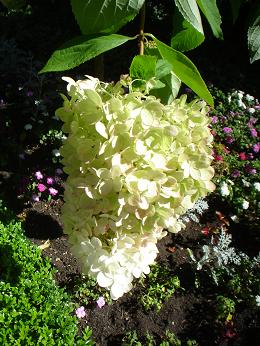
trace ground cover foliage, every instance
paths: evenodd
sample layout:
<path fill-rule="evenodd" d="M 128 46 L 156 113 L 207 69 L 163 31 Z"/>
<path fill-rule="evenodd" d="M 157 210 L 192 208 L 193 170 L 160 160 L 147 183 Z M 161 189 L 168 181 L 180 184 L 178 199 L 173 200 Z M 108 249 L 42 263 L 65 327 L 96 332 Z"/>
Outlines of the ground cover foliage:
<path fill-rule="evenodd" d="M 60 219 L 66 175 L 63 171 L 59 149 L 64 139 L 61 129 L 62 124 L 55 116 L 55 110 L 63 104 L 58 93 L 65 92 L 66 85 L 60 78 L 63 74 L 37 75 L 51 53 L 63 42 L 79 33 L 76 25 L 71 19 L 69 6 L 63 4 L 60 14 L 53 14 L 52 6 L 60 1 L 33 2 L 28 10 L 9 13 L 1 7 L 0 70 L 1 75 L 0 90 L 1 135 L 0 178 L 1 207 L 0 212 L 0 283 L 1 287 L 0 310 L 0 345 L 52 345 L 87 345 L 93 342 L 99 345 L 247 345 L 260 337 L 259 221 L 259 81 L 255 78 L 260 65 L 249 66 L 247 50 L 242 41 L 236 42 L 231 29 L 227 42 L 208 41 L 205 48 L 190 55 L 203 75 L 214 98 L 215 108 L 210 111 L 211 131 L 215 139 L 214 150 L 215 183 L 217 188 L 207 200 L 203 200 L 182 218 L 187 227 L 182 233 L 169 235 L 160 241 L 156 265 L 151 268 L 151 274 L 134 281 L 134 289 L 116 302 L 112 302 L 107 291 L 98 287 L 95 280 L 81 275 L 81 265 L 72 254 Z M 127 73 L 129 65 L 129 51 L 117 50 L 108 54 L 105 60 L 109 68 L 105 70 L 105 79 L 117 81 L 121 73 Z M 89 63 L 65 74 L 77 79 L 92 73 L 93 64 Z M 147 25 L 159 26 L 161 22 L 157 13 Z M 190 100 L 194 97 L 190 89 L 184 89 Z M 170 22 L 164 10 L 162 16 Z M 166 31 L 161 33 L 161 40 L 166 36 Z M 147 7 L 150 12 L 153 8 L 152 3 Z M 168 4 L 165 0 L 162 5 L 167 8 Z M 234 30 L 241 29 L 238 23 Z M 129 50 L 136 50 L 129 44 Z"/>

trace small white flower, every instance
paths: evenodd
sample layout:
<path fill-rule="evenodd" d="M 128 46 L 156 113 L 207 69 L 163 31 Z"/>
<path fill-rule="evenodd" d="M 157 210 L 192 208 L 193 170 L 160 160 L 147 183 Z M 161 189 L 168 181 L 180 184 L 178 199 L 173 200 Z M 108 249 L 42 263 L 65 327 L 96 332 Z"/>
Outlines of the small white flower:
<path fill-rule="evenodd" d="M 256 302 L 256 305 L 259 306 L 260 306 L 260 297 L 258 294 L 255 298 Z"/>
<path fill-rule="evenodd" d="M 253 185 L 256 190 L 259 191 L 260 191 L 260 183 L 259 182 L 255 182 Z"/>
<path fill-rule="evenodd" d="M 53 148 L 52 153 L 55 157 L 59 157 L 60 155 L 60 153 L 58 149 L 54 149 Z"/>
<path fill-rule="evenodd" d="M 230 193 L 228 186 L 226 182 L 222 182 L 220 188 L 220 193 L 224 198 L 224 196 L 228 196 Z"/>
<path fill-rule="evenodd" d="M 239 107 L 244 108 L 242 109 L 246 109 L 246 105 L 244 103 L 240 98 L 237 103 Z"/>
<path fill-rule="evenodd" d="M 228 96 L 228 102 L 231 103 L 231 96 L 232 95 Z"/>
<path fill-rule="evenodd" d="M 255 113 L 255 109 L 251 107 L 248 109 L 249 114 L 250 113 L 251 114 Z"/>
<path fill-rule="evenodd" d="M 249 100 L 249 102 L 254 100 L 254 97 L 248 94 L 247 93 L 245 97 L 248 102 Z"/>
<path fill-rule="evenodd" d="M 27 131 L 32 129 L 32 125 L 28 123 L 28 125 L 27 123 L 24 127 L 24 129 Z"/>
<path fill-rule="evenodd" d="M 243 179 L 242 178 L 242 182 L 245 187 L 250 187 L 250 183 L 247 181 Z"/>
<path fill-rule="evenodd" d="M 245 200 L 243 200 L 242 205 L 243 210 L 244 209 L 248 209 L 249 205 L 249 202 Z"/>
<path fill-rule="evenodd" d="M 231 215 L 230 217 L 233 222 L 238 223 L 239 221 L 239 219 L 237 215 Z"/>

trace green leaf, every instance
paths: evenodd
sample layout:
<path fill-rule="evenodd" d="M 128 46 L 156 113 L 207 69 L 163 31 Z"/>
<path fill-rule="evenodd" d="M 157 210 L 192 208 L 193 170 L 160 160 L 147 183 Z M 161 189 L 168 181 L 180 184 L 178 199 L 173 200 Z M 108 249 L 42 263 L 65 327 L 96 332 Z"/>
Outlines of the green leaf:
<path fill-rule="evenodd" d="M 250 54 L 250 63 L 252 63 L 257 60 L 260 59 L 260 6 L 258 6 L 254 15 L 251 19 L 250 24 L 248 31 L 248 46 Z"/>
<path fill-rule="evenodd" d="M 200 9 L 205 16 L 211 27 L 214 36 L 220 39 L 223 39 L 223 35 L 222 30 L 220 26 L 222 22 L 221 18 L 216 2 L 216 0 L 197 0 Z"/>
<path fill-rule="evenodd" d="M 137 55 L 139 56 L 135 56 L 131 64 L 130 69 L 130 75 L 132 79 L 138 79 L 145 80 L 147 81 L 155 76 L 155 74 L 156 62 L 157 58 L 153 56 L 143 55 Z"/>
<path fill-rule="evenodd" d="M 70 0 L 73 12 L 77 22 L 81 30 L 82 34 L 87 35 L 98 33 L 114 33 L 118 31 L 121 27 L 134 18 L 138 13 L 143 5 L 145 0 L 98 0 Z"/>
<path fill-rule="evenodd" d="M 152 89 L 150 93 L 160 99 L 162 103 L 167 104 L 171 103 L 177 96 L 181 85 L 181 82 L 179 78 L 172 72 L 161 78 L 161 81 L 164 85 L 164 87 L 156 89 Z"/>
<path fill-rule="evenodd" d="M 176 7 L 176 10 L 173 18 L 174 28 L 173 35 L 171 41 L 171 47 L 175 49 L 183 52 L 184 51 L 188 51 L 193 49 L 200 45 L 204 40 L 205 38 L 203 34 L 198 31 L 186 20 L 183 17 Z"/>
<path fill-rule="evenodd" d="M 172 70 L 180 80 L 181 80 L 195 92 L 199 97 L 203 98 L 206 102 L 212 106 L 214 104 L 212 96 L 208 90 L 207 87 L 195 65 L 183 54 L 172 48 L 160 41 L 152 35 L 151 36 L 157 45 L 158 50 L 160 53 L 163 59 L 167 60 L 172 66 Z"/>
<path fill-rule="evenodd" d="M 185 20 L 191 24 L 196 30 L 202 34 L 204 34 L 199 10 L 197 5 L 196 0 L 175 0 L 175 4 Z"/>
<path fill-rule="evenodd" d="M 62 71 L 71 69 L 97 56 L 102 53 L 119 46 L 130 40 L 135 38 L 125 36 L 116 34 L 112 34 L 105 36 L 101 36 L 89 39 L 87 37 L 77 38 L 74 40 L 70 40 L 68 45 L 66 43 L 65 47 L 59 49 L 54 52 L 46 64 L 43 68 L 39 73 L 57 71 Z"/>
<path fill-rule="evenodd" d="M 181 80 L 176 76 L 172 70 L 172 66 L 171 65 L 168 61 L 163 59 L 159 59 L 157 62 L 155 75 L 157 79 L 161 80 L 161 82 L 165 84 L 165 88 L 161 90 L 160 89 L 161 97 L 160 95 L 161 100 L 165 103 L 170 103 L 171 101 L 177 97 L 181 84 Z M 163 97 L 162 93 L 164 93 Z"/>

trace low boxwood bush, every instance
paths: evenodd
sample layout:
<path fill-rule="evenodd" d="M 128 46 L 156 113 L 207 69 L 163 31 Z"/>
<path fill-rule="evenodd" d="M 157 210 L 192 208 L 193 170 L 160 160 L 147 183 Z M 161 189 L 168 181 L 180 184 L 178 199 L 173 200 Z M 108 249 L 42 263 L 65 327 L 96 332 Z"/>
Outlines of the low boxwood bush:
<path fill-rule="evenodd" d="M 91 332 L 87 327 L 82 337 L 77 337 L 77 325 L 76 318 L 72 313 L 75 308 L 73 304 L 63 290 L 55 286 L 55 282 L 52 276 L 53 272 L 50 261 L 41 256 L 41 251 L 27 240 L 23 234 L 20 223 L 14 222 L 5 225 L 0 222 L 0 337 L 0 345 L 6 346 L 13 345 L 49 345 L 92 345 L 90 338 Z"/>

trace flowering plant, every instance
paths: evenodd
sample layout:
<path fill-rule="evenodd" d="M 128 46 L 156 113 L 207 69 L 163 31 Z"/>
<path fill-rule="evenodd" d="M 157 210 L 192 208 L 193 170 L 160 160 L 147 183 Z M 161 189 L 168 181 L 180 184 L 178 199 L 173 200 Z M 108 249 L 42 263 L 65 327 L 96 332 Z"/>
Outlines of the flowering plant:
<path fill-rule="evenodd" d="M 46 200 L 50 201 L 51 199 L 59 197 L 63 192 L 63 172 L 61 168 L 56 168 L 54 176 L 47 175 L 39 170 L 35 172 L 30 178 L 23 178 L 23 185 L 26 185 L 22 189 L 26 195 L 28 195 L 33 202 L 37 202 L 41 200 Z"/>
<path fill-rule="evenodd" d="M 97 284 L 110 290 L 111 298 L 116 300 L 132 288 L 132 280 L 144 274 L 148 274 L 158 252 L 156 242 L 166 235 L 165 228 L 172 232 L 179 232 L 184 225 L 178 218 L 193 206 L 197 200 L 215 189 L 211 180 L 215 172 L 210 165 L 213 158 L 211 154 L 211 143 L 213 138 L 208 127 L 210 120 L 207 116 L 208 109 L 204 101 L 195 100 L 187 104 L 185 94 L 168 105 L 163 105 L 160 100 L 139 91 L 133 91 L 129 83 L 129 92 L 125 93 L 126 81 L 122 80 L 115 85 L 102 83 L 98 79 L 87 76 L 86 80 L 75 81 L 70 78 L 62 78 L 69 83 L 67 87 L 69 98 L 63 95 L 64 105 L 55 112 L 64 122 L 63 129 L 68 135 L 60 151 L 63 158 L 64 170 L 68 177 L 65 188 L 63 213 L 64 231 L 68 234 L 73 253 L 82 260 L 83 271 L 97 278 Z"/>
<path fill-rule="evenodd" d="M 215 170 L 216 170 L 215 181 L 218 186 L 217 190 L 224 200 L 228 202 L 231 208 L 236 215 L 233 216 L 235 222 L 237 219 L 237 215 L 247 214 L 253 216 L 258 207 L 260 194 L 259 163 L 259 153 L 260 149 L 258 120 L 260 113 L 260 106 L 259 101 L 252 96 L 241 91 L 235 91 L 225 94 L 213 88 L 213 92 L 216 96 L 215 100 L 216 104 L 215 110 L 212 111 L 212 132 L 215 138 L 214 146 Z"/>

